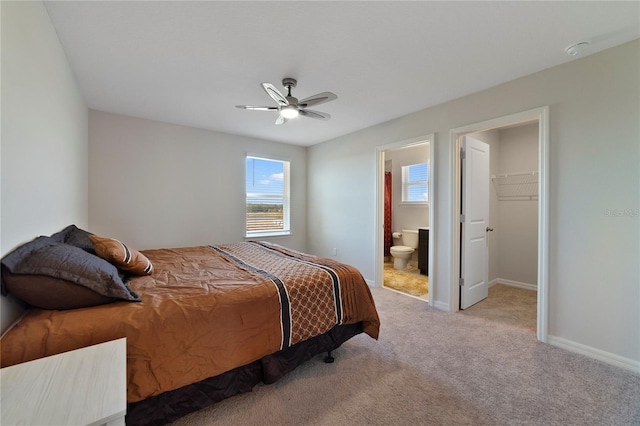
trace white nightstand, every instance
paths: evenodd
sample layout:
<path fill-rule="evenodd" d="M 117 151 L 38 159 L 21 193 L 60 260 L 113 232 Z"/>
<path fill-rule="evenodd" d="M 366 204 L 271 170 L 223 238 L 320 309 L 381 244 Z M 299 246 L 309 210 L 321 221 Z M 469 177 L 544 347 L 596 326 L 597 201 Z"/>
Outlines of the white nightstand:
<path fill-rule="evenodd" d="M 126 338 L 116 340 L 0 369 L 0 424 L 7 425 L 125 425 L 126 403 Z"/>

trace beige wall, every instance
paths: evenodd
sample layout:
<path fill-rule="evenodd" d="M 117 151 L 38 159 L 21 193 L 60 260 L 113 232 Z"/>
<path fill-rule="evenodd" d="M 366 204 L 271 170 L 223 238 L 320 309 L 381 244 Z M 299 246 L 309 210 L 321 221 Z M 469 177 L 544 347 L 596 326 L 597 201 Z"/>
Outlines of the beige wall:
<path fill-rule="evenodd" d="M 309 237 L 309 249 L 316 254 L 328 254 L 331 247 L 344 247 L 339 258 L 359 268 L 367 280 L 375 277 L 376 179 L 376 147 L 435 132 L 435 178 L 436 238 L 434 299 L 438 306 L 450 306 L 451 275 L 452 221 L 451 203 L 452 185 L 450 129 L 548 105 L 550 109 L 549 304 L 549 335 L 594 353 L 608 354 L 640 370 L 640 285 L 638 268 L 640 223 L 637 213 L 640 208 L 640 121 L 640 44 L 638 40 L 459 99 L 421 111 L 308 148 L 309 199 L 309 223 L 314 223 L 313 239 Z"/>
<path fill-rule="evenodd" d="M 40 235 L 51 234 L 72 223 L 84 228 L 88 221 L 87 205 L 88 199 L 87 179 L 88 175 L 87 109 L 43 4 L 39 2 L 13 2 L 1 1 L 0 5 L 2 13 L 1 22 L 2 64 L 1 199 L 1 255 L 6 254 L 18 245 Z M 0 323 L 3 332 L 21 311 L 10 299 L 0 297 L 2 316 Z"/>
<path fill-rule="evenodd" d="M 89 225 L 92 232 L 120 239 L 139 249 L 213 244 L 245 240 L 245 154 L 250 154 L 289 160 L 291 173 L 291 236 L 262 238 L 300 250 L 305 250 L 307 233 L 306 222 L 306 148 L 113 114 L 90 110 L 89 124 Z"/>

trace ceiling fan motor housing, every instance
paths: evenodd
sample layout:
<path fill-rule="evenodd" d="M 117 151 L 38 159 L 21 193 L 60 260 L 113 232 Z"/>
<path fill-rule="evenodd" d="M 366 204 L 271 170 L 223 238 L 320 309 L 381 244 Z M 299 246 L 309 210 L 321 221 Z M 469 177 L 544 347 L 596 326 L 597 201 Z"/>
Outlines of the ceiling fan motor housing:
<path fill-rule="evenodd" d="M 283 86 L 289 88 L 289 87 L 294 88 L 295 88 L 297 84 L 297 80 L 292 78 L 284 78 L 282 81 Z"/>

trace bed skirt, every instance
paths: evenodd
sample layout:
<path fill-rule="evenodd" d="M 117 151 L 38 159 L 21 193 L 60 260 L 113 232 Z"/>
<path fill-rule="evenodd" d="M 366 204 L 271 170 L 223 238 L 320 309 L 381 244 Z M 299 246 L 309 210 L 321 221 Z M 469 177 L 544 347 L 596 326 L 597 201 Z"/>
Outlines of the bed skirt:
<path fill-rule="evenodd" d="M 133 403 L 127 404 L 126 425 L 164 425 L 176 420 L 188 414 L 199 410 L 230 397 L 242 393 L 249 392 L 259 383 L 272 384 L 304 362 L 321 353 L 336 349 L 343 343 L 363 331 L 361 323 L 336 326 L 323 335 L 314 337 L 244 366 L 236 368 L 220 375 L 212 377 L 190 385 Z"/>

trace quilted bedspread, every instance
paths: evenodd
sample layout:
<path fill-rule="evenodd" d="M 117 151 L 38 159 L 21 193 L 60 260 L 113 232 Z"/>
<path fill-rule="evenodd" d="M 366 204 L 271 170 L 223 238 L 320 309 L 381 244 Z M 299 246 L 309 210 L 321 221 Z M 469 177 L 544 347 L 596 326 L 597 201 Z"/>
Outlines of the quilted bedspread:
<path fill-rule="evenodd" d="M 132 278 L 130 287 L 143 298 L 141 303 L 118 302 L 89 308 L 60 311 L 31 309 L 0 341 L 2 367 L 43 357 L 123 337 L 127 337 L 127 402 L 134 402 L 208 378 L 249 363 L 314 336 L 322 334 L 339 324 L 362 323 L 364 332 L 374 338 L 378 338 L 379 320 L 372 296 L 363 278 L 357 269 L 333 260 L 309 255 L 262 241 L 221 245 L 142 251 L 154 265 L 154 275 Z"/>

